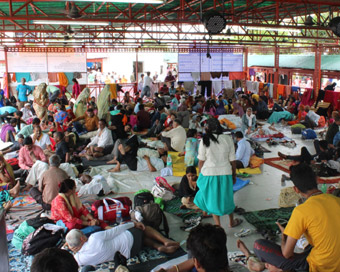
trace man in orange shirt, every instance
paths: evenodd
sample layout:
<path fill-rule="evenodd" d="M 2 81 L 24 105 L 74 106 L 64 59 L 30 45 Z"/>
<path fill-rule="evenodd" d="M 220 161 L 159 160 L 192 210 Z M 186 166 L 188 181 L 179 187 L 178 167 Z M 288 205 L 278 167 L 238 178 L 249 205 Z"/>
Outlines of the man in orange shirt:
<path fill-rule="evenodd" d="M 79 135 L 86 134 L 87 132 L 94 131 L 98 129 L 99 121 L 98 117 L 95 115 L 93 109 L 89 108 L 84 115 L 76 118 L 69 122 L 68 125 L 69 127 L 73 122 L 73 125 L 76 131 Z M 80 122 L 77 122 L 81 120 L 83 120 L 85 121 L 83 126 Z"/>

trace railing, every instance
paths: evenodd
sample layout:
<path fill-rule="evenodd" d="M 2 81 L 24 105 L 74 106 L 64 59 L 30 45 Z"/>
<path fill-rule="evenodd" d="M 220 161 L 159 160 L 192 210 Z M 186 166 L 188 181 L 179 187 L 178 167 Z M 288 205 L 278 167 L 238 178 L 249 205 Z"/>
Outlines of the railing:
<path fill-rule="evenodd" d="M 120 86 L 122 86 L 122 92 L 118 92 L 117 90 L 117 98 L 118 102 L 122 102 L 123 100 L 124 94 L 128 91 L 131 97 L 135 97 L 135 90 L 137 90 L 137 83 L 119 83 Z M 91 98 L 93 96 L 97 99 L 99 95 L 99 94 L 105 86 L 107 84 L 87 84 L 86 87 L 88 87 L 90 90 L 90 94 Z"/>

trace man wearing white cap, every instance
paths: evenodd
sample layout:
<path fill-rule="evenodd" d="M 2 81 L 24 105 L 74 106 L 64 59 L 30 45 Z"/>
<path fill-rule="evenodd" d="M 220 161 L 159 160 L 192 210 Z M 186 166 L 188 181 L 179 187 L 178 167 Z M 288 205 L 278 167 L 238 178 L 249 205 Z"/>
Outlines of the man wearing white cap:
<path fill-rule="evenodd" d="M 31 110 L 31 104 L 29 103 L 25 103 L 23 108 L 21 110 L 23 113 L 22 119 L 27 123 L 31 123 L 34 117 L 34 116 Z"/>

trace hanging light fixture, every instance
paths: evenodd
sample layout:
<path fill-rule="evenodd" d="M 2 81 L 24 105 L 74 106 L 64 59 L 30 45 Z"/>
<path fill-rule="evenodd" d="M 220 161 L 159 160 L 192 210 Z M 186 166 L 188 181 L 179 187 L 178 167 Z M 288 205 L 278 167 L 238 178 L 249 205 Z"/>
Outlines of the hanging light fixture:
<path fill-rule="evenodd" d="M 330 20 L 332 21 L 329 22 L 329 26 L 332 31 L 336 36 L 340 37 L 340 17 L 336 17 Z"/>
<path fill-rule="evenodd" d="M 212 34 L 216 34 L 220 33 L 225 29 L 226 25 L 226 21 L 225 19 L 219 12 L 215 11 L 209 11 L 205 13 L 204 12 L 202 20 L 205 27 L 210 35 Z"/>

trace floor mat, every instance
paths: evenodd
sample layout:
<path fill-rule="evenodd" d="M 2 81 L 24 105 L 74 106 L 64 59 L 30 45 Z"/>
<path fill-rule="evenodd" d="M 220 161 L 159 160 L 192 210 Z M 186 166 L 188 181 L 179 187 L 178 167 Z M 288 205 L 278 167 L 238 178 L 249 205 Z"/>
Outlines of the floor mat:
<path fill-rule="evenodd" d="M 162 263 L 181 256 L 187 253 L 180 247 L 174 254 L 168 255 L 161 253 L 154 249 L 145 248 L 134 258 L 129 259 L 127 263 L 130 272 L 139 272 L 150 271 L 154 267 Z M 11 243 L 8 243 L 10 270 L 12 272 L 30 272 L 30 267 L 34 256 L 25 256 L 21 254 L 20 250 L 16 249 Z M 114 267 L 114 262 L 107 262 L 96 266 L 96 271 L 101 271 L 106 270 L 111 271 Z"/>
<path fill-rule="evenodd" d="M 236 170 L 237 174 L 242 173 L 251 174 L 249 175 L 256 174 L 260 174 L 262 173 L 259 167 L 255 168 L 251 168 L 247 167 L 249 168 L 244 168 L 238 169 Z"/>
<path fill-rule="evenodd" d="M 286 208 L 272 209 L 249 212 L 242 214 L 246 220 L 248 222 L 254 226 L 257 230 L 265 231 L 266 230 L 277 231 L 278 229 L 276 222 L 279 219 L 284 219 L 289 220 L 289 219 L 294 208 L 290 207 L 291 208 Z"/>
<path fill-rule="evenodd" d="M 172 200 L 168 201 L 165 202 L 165 206 L 164 211 L 175 215 L 183 219 L 189 219 L 198 217 L 203 215 L 202 212 L 203 211 L 188 209 L 180 209 L 181 204 L 182 205 L 180 197 L 177 197 Z"/>
<path fill-rule="evenodd" d="M 185 175 L 186 167 L 185 163 L 184 162 L 184 156 L 178 156 L 179 152 L 168 152 L 169 155 L 171 155 L 173 172 L 173 176 L 179 177 L 183 177 Z M 198 168 L 196 168 L 197 170 L 197 174 L 198 172 Z"/>
<path fill-rule="evenodd" d="M 275 158 L 268 158 L 264 160 L 266 164 L 278 169 L 287 173 L 290 173 L 289 168 L 292 165 L 293 161 L 289 160 L 282 160 L 281 158 L 277 157 Z M 317 179 L 318 183 L 328 183 L 326 184 L 338 183 L 340 180 L 340 176 L 336 176 L 334 177 L 318 177 Z"/>

